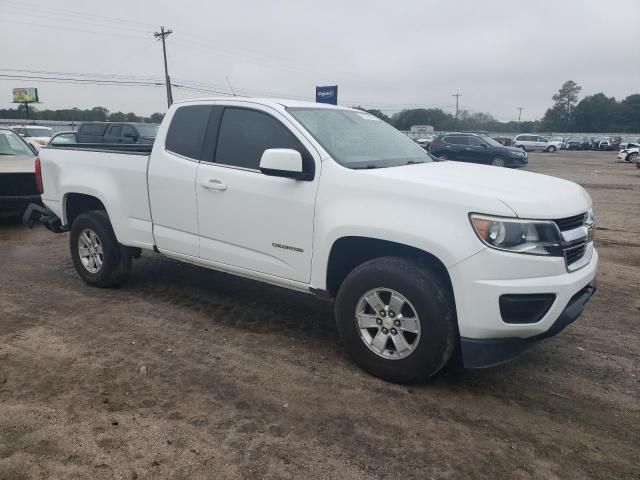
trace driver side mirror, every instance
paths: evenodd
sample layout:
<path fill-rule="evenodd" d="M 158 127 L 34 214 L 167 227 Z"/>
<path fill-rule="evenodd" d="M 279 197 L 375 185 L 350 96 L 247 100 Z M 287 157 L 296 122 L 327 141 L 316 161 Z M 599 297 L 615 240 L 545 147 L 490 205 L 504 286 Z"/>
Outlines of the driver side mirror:
<path fill-rule="evenodd" d="M 260 171 L 265 175 L 296 179 L 297 180 L 305 180 L 306 176 L 303 170 L 302 156 L 299 152 L 293 149 L 288 149 L 274 148 L 265 150 L 260 161 Z"/>

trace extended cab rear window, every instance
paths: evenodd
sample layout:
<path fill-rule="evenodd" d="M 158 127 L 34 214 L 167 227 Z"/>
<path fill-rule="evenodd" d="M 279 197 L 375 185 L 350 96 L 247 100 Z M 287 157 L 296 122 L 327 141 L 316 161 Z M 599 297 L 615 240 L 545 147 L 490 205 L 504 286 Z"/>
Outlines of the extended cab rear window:
<path fill-rule="evenodd" d="M 266 113 L 254 110 L 243 108 L 225 107 L 218 138 L 215 163 L 254 170 L 258 170 L 261 158 L 265 150 L 273 148 L 281 148 L 294 149 L 301 153 L 305 171 L 313 173 L 314 165 L 312 157 L 296 137 L 278 120 Z"/>
<path fill-rule="evenodd" d="M 165 149 L 173 153 L 196 160 L 202 160 L 204 143 L 210 116 L 213 109 L 213 105 L 188 105 L 177 108 L 173 116 L 167 134 L 165 145 Z"/>

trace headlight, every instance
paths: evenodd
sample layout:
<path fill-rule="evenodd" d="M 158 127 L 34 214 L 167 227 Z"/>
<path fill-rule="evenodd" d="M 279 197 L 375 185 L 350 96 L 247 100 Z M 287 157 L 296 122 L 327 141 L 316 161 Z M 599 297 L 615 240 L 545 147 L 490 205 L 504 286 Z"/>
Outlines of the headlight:
<path fill-rule="evenodd" d="M 480 240 L 491 248 L 518 253 L 538 255 L 562 256 L 560 233 L 555 223 L 548 221 L 522 220 L 512 218 L 494 217 L 475 214 L 471 214 L 470 219 L 473 227 Z"/>

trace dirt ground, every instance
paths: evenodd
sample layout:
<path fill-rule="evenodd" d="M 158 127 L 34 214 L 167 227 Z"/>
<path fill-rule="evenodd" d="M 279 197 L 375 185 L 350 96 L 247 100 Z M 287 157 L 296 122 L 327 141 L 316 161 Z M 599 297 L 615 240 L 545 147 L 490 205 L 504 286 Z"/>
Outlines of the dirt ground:
<path fill-rule="evenodd" d="M 30 231 L 11 221 L 0 225 L 0 479 L 44 478 L 137 479 L 359 478 L 420 479 L 640 479 L 640 169 L 615 161 L 615 153 L 560 152 L 553 154 L 531 154 L 528 169 L 580 182 L 593 196 L 598 226 L 596 238 L 601 260 L 597 291 L 579 321 L 509 365 L 481 371 L 448 367 L 428 383 L 402 387 L 381 381 L 360 370 L 341 349 L 332 317 L 332 305 L 307 296 L 183 264 L 150 253 L 135 261 L 131 280 L 119 289 L 101 290 L 88 287 L 76 276 L 68 250 L 68 234 L 54 235 L 41 228 Z"/>

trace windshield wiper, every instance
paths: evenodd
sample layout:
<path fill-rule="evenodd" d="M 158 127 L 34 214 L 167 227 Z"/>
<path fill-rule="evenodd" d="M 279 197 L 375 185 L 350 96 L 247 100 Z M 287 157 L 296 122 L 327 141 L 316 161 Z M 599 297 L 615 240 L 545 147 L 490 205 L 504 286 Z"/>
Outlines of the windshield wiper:
<path fill-rule="evenodd" d="M 372 169 L 383 168 L 383 166 L 376 165 L 372 164 L 367 164 L 369 165 L 353 167 L 355 169 Z"/>

